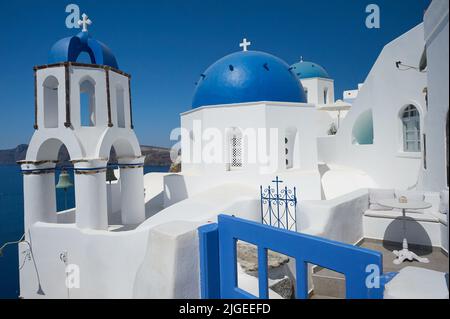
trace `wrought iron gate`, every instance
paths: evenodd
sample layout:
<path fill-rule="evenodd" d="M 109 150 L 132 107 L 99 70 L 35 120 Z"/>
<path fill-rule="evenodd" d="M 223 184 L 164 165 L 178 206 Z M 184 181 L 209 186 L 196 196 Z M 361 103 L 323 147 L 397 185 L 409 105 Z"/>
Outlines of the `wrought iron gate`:
<path fill-rule="evenodd" d="M 276 175 L 276 179 L 272 182 L 276 185 L 271 187 L 270 185 L 266 188 L 260 185 L 261 207 L 261 218 L 263 224 L 280 228 L 293 231 L 297 231 L 296 214 L 297 201 L 296 192 L 296 186 L 292 190 L 285 186 L 280 188 L 280 184 L 284 182 Z"/>

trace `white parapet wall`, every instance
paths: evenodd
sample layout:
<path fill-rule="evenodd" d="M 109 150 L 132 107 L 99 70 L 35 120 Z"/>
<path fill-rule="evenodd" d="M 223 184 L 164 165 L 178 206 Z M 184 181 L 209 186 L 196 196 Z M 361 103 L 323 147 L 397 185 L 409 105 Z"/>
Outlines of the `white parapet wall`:
<path fill-rule="evenodd" d="M 181 299 L 186 298 L 191 299 L 200 297 L 199 264 L 198 223 L 193 223 L 185 221 L 175 221 L 168 223 L 162 224 L 151 229 L 148 239 L 148 248 L 143 262 L 140 266 L 136 276 L 137 279 L 134 287 L 133 298 L 150 298 L 155 299 L 174 298 Z"/>
<path fill-rule="evenodd" d="M 73 224 L 58 224 L 36 223 L 30 229 L 28 236 L 33 249 L 34 262 L 26 260 L 23 267 L 20 271 L 20 286 L 21 298 L 132 298 L 138 267 L 142 264 L 146 250 L 148 235 L 148 231 L 118 232 L 111 232 L 91 230 L 81 230 Z M 79 288 L 67 289 L 66 282 L 68 270 L 73 277 L 79 270 Z M 37 273 L 45 296 L 37 294 L 38 283 Z M 61 259 L 61 254 L 66 254 L 69 269 Z M 23 244 L 19 247 L 22 252 L 28 249 L 27 245 Z M 76 277 L 75 280 L 73 284 L 77 283 Z"/>
<path fill-rule="evenodd" d="M 271 184 L 276 175 L 280 177 L 284 182 L 283 186 L 290 188 L 297 187 L 298 194 L 299 198 L 306 200 L 319 200 L 322 198 L 321 193 L 321 188 L 320 175 L 318 170 L 300 170 L 292 169 L 269 174 L 260 175 L 250 174 L 243 172 L 233 172 L 227 176 L 211 174 L 206 176 L 186 174 L 169 174 L 164 177 L 164 206 L 167 207 L 188 198 L 204 192 L 214 187 L 218 187 L 228 184 L 236 184 L 245 185 L 252 193 L 255 198 L 259 198 L 260 193 L 259 188 L 261 186 L 266 187 Z"/>
<path fill-rule="evenodd" d="M 359 242 L 364 237 L 363 228 L 363 213 L 368 207 L 369 202 L 367 189 L 361 189 L 339 197 L 330 200 L 318 201 L 300 201 L 299 206 L 299 213 L 297 219 L 297 227 L 301 232 L 342 242 L 352 244 Z"/>

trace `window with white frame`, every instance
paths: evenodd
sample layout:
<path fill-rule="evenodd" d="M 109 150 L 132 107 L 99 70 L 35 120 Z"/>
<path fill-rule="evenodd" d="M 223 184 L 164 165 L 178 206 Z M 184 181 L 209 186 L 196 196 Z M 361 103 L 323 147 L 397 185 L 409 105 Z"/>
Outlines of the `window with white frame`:
<path fill-rule="evenodd" d="M 403 152 L 421 152 L 421 143 L 420 120 L 420 115 L 416 107 L 412 105 L 406 107 L 401 116 L 402 123 L 403 139 Z"/>
<path fill-rule="evenodd" d="M 243 165 L 242 160 L 242 136 L 236 133 L 231 136 L 230 143 L 230 170 L 242 168 Z"/>

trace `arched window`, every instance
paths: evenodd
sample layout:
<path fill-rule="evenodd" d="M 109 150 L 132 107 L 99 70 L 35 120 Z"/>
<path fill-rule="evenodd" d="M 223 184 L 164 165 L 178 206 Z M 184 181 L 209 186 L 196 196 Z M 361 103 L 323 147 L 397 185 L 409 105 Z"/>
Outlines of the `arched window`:
<path fill-rule="evenodd" d="M 327 104 L 328 102 L 328 88 L 325 88 L 323 94 L 323 98 L 324 104 Z"/>
<path fill-rule="evenodd" d="M 419 112 L 416 107 L 412 105 L 408 105 L 404 110 L 401 115 L 402 126 L 403 140 L 403 152 L 421 152 L 421 141 L 420 120 L 420 116 Z"/>
<path fill-rule="evenodd" d="M 230 145 L 230 153 L 229 168 L 230 170 L 234 170 L 239 169 L 243 167 L 243 151 L 242 147 L 243 141 L 242 135 L 240 131 L 236 129 L 234 129 L 230 135 L 230 141 L 229 139 Z"/>
<path fill-rule="evenodd" d="M 125 102 L 124 97 L 125 99 L 124 93 L 124 89 L 120 86 L 116 88 L 116 97 L 117 115 L 118 127 L 123 128 L 125 128 Z"/>
<path fill-rule="evenodd" d="M 95 82 L 89 78 L 80 82 L 80 106 L 81 126 L 95 126 L 96 120 L 95 94 Z"/>
<path fill-rule="evenodd" d="M 308 101 L 308 90 L 305 86 L 304 90 L 306 101 L 307 103 Z"/>
<path fill-rule="evenodd" d="M 59 84 L 57 79 L 53 75 L 46 78 L 43 84 L 43 93 L 44 101 L 43 99 L 44 106 L 43 104 L 44 112 L 44 126 L 47 128 L 58 128 L 58 88 Z"/>

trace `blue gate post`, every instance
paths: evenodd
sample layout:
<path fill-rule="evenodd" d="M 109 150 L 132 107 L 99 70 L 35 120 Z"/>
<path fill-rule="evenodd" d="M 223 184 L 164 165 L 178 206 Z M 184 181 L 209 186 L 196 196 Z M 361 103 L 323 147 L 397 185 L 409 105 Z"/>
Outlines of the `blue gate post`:
<path fill-rule="evenodd" d="M 209 224 L 199 227 L 198 231 L 199 237 L 200 272 L 201 298 L 204 299 L 220 299 L 220 275 L 219 252 L 219 231 L 218 226 L 215 222 L 214 224 Z"/>

